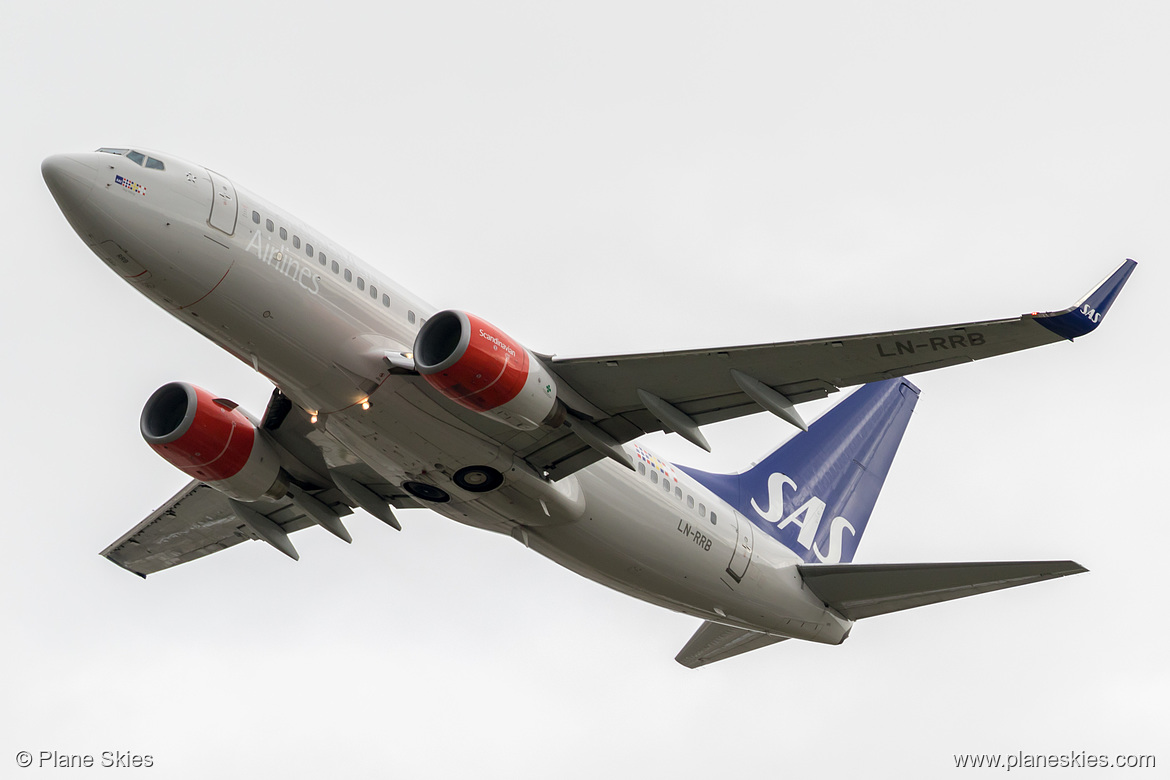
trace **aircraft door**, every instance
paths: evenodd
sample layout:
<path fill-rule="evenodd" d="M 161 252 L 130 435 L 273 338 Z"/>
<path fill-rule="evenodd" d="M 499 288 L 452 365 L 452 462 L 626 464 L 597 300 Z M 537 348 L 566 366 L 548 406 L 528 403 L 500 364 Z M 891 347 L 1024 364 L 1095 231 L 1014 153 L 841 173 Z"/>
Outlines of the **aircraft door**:
<path fill-rule="evenodd" d="M 732 520 L 736 525 L 737 542 L 726 571 L 737 583 L 741 581 L 746 572 L 751 560 L 754 538 L 752 524 L 738 513 L 733 511 Z"/>
<path fill-rule="evenodd" d="M 208 221 L 211 226 L 229 235 L 233 235 L 237 220 L 237 210 L 236 195 L 233 184 L 222 176 L 212 171 L 208 170 L 213 189 L 211 211 Z"/>

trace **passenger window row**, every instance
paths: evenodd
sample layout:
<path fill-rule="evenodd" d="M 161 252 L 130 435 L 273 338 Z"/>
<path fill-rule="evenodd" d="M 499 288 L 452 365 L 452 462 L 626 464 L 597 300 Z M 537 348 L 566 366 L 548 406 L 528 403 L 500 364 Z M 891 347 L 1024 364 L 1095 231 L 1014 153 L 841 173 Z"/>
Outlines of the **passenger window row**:
<path fill-rule="evenodd" d="M 672 491 L 671 481 L 664 475 L 660 476 L 659 471 L 655 468 L 648 469 L 645 462 L 639 461 L 637 465 L 638 474 L 644 477 L 648 475 L 651 484 L 658 485 L 660 481 L 664 490 L 669 495 Z M 700 517 L 707 518 L 714 526 L 718 521 L 716 512 L 712 511 L 708 514 L 707 509 L 701 501 L 697 506 L 697 512 Z M 685 498 L 687 509 L 696 510 L 696 500 L 691 494 L 687 493 Z M 676 500 L 683 502 L 684 494 L 680 486 L 674 485 L 673 494 Z"/>
<path fill-rule="evenodd" d="M 321 266 L 330 270 L 333 274 L 342 276 L 347 283 L 353 283 L 354 275 L 349 268 L 342 268 L 338 261 L 334 260 L 330 261 L 325 251 L 317 252 L 311 243 L 305 242 L 304 251 L 309 258 L 316 258 Z M 277 232 L 282 241 L 287 241 L 289 237 L 287 229 L 281 225 L 278 230 L 272 219 L 263 219 L 264 227 L 269 233 Z M 375 301 L 379 300 L 378 288 L 373 284 L 369 284 L 368 289 L 369 297 Z M 382 306 L 388 309 L 392 306 L 389 294 L 381 293 L 380 300 Z M 356 279 L 356 286 L 359 291 L 365 291 L 367 287 L 366 280 L 359 275 Z M 302 249 L 302 241 L 299 235 L 292 234 L 292 242 L 295 249 Z M 262 217 L 258 211 L 253 210 L 251 216 L 252 222 L 257 225 L 261 225 Z M 412 310 L 407 312 L 407 319 L 410 324 L 415 324 L 417 320 L 416 313 Z"/>

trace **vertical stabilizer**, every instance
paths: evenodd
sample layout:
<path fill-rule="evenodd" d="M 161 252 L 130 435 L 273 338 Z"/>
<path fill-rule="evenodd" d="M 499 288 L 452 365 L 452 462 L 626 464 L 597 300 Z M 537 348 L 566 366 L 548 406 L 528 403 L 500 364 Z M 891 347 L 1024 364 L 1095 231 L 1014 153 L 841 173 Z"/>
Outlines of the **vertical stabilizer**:
<path fill-rule="evenodd" d="M 919 389 L 902 377 L 864 385 L 811 425 L 746 472 L 731 475 L 713 474 L 686 467 L 679 467 L 739 511 L 744 516 L 807 562 L 838 563 L 852 560 L 918 398 Z"/>

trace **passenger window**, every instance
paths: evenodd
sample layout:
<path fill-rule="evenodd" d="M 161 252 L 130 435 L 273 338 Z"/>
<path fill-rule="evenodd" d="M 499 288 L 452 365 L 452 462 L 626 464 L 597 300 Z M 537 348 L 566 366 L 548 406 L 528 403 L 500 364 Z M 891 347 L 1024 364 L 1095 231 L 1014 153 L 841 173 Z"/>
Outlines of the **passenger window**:
<path fill-rule="evenodd" d="M 353 278 L 350 269 L 345 269 L 344 274 L 343 274 L 346 282 L 351 282 Z"/>
<path fill-rule="evenodd" d="M 710 516 L 710 521 L 712 525 L 718 524 L 717 523 L 717 516 L 715 512 L 712 512 Z"/>
<path fill-rule="evenodd" d="M 339 273 L 339 265 L 337 261 L 333 261 L 331 265 L 332 272 L 336 274 Z"/>
<path fill-rule="evenodd" d="M 659 480 L 657 471 L 650 471 L 650 479 L 653 484 L 657 484 Z"/>
<path fill-rule="evenodd" d="M 306 244 L 306 250 L 307 256 L 311 258 L 314 256 L 314 250 L 312 244 Z"/>
<path fill-rule="evenodd" d="M 163 162 L 152 157 L 148 157 L 146 161 L 145 167 L 149 169 L 165 170 L 165 166 Z"/>
<path fill-rule="evenodd" d="M 416 320 L 416 314 L 412 311 L 408 311 L 408 323 L 414 324 Z"/>
<path fill-rule="evenodd" d="M 301 242 L 300 237 L 294 234 L 293 238 L 293 242 L 294 248 L 301 248 Z"/>
<path fill-rule="evenodd" d="M 705 517 L 706 515 L 706 509 L 704 504 L 700 502 L 699 507 L 699 515 Z"/>
<path fill-rule="evenodd" d="M 687 507 L 693 509 L 695 506 L 695 502 L 693 496 L 689 495 L 687 497 Z"/>
<path fill-rule="evenodd" d="M 386 294 L 382 294 L 382 302 L 383 306 L 389 308 L 391 304 L 390 297 Z"/>
<path fill-rule="evenodd" d="M 645 464 L 639 461 L 638 466 L 638 473 L 641 475 L 645 475 L 646 471 Z"/>
<path fill-rule="evenodd" d="M 681 488 L 677 487 L 675 489 L 675 497 L 679 500 L 681 501 L 682 497 L 682 493 Z"/>
<path fill-rule="evenodd" d="M 279 228 L 279 233 L 282 240 L 287 240 L 288 236 L 287 230 L 283 227 Z"/>
<path fill-rule="evenodd" d="M 266 228 L 269 232 L 273 232 L 275 227 L 273 222 L 271 219 L 267 219 L 265 224 Z"/>
<path fill-rule="evenodd" d="M 359 276 L 357 279 L 357 287 L 360 291 L 365 289 L 365 282 L 363 278 Z"/>
<path fill-rule="evenodd" d="M 377 292 L 377 288 L 375 286 L 371 285 L 369 289 L 370 297 L 376 300 L 378 296 Z"/>
<path fill-rule="evenodd" d="M 320 263 L 323 267 L 327 265 L 327 256 L 323 251 L 319 256 Z"/>
<path fill-rule="evenodd" d="M 142 154 L 136 151 L 132 151 L 127 153 L 126 157 L 135 163 L 141 166 L 145 163 L 145 155 Z"/>
<path fill-rule="evenodd" d="M 668 479 L 665 475 L 663 478 L 663 486 L 666 493 L 670 494 L 671 487 Z"/>
<path fill-rule="evenodd" d="M 256 211 L 252 211 L 252 221 L 256 224 L 260 224 L 261 219 L 259 213 Z"/>

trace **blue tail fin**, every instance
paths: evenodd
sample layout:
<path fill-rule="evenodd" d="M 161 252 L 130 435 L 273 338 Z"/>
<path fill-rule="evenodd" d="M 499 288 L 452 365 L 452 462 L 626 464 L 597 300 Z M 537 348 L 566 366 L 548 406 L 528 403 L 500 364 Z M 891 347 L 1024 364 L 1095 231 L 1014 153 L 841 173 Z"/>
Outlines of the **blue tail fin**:
<path fill-rule="evenodd" d="M 738 510 L 744 516 L 808 562 L 851 562 L 918 398 L 919 389 L 903 377 L 866 384 L 748 471 L 736 475 L 713 474 L 686 467 L 678 467 Z"/>

